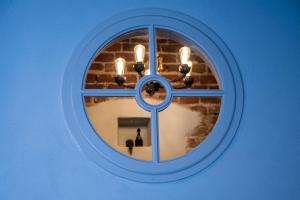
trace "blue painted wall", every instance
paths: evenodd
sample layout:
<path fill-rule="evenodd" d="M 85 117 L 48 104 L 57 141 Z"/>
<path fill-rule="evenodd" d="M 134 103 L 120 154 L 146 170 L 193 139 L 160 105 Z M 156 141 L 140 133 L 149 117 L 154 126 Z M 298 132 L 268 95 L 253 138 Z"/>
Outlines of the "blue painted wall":
<path fill-rule="evenodd" d="M 1 0 L 0 5 L 0 87 L 2 92 L 0 102 L 0 199 L 131 199 L 135 197 L 146 199 L 287 199 L 300 199 L 300 86 L 299 82 L 300 72 L 300 4 L 296 1 L 195 1 L 189 0 L 181 1 L 175 0 L 161 1 L 157 0 L 147 1 L 62 1 L 17 1 Z M 112 175 L 97 166 L 85 156 L 70 135 L 63 113 L 61 92 L 63 79 L 63 74 L 74 49 L 89 31 L 107 18 L 125 9 L 149 8 L 148 7 L 166 8 L 188 14 L 208 25 L 221 37 L 232 51 L 238 62 L 244 82 L 245 96 L 244 114 L 236 137 L 224 155 L 207 169 L 189 178 L 175 182 L 160 184 L 143 184 L 122 179 Z"/>

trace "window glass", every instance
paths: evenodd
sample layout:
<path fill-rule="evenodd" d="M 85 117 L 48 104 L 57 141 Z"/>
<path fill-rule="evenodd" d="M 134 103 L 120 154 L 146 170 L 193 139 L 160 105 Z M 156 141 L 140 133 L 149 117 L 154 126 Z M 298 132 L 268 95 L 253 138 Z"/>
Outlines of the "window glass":
<path fill-rule="evenodd" d="M 133 97 L 85 97 L 86 111 L 91 124 L 102 139 L 109 145 L 121 153 L 136 159 L 147 160 L 152 160 L 151 141 L 151 132 L 150 128 L 151 126 L 150 113 L 145 111 L 139 107 Z"/>
<path fill-rule="evenodd" d="M 151 105 L 158 105 L 164 102 L 166 95 L 166 91 L 163 85 L 156 81 L 148 81 L 142 88 L 142 94 L 143 100 L 147 103 Z"/>
<path fill-rule="evenodd" d="M 140 29 L 125 34 L 115 39 L 106 45 L 100 52 L 93 61 L 87 73 L 85 81 L 85 89 L 133 89 L 141 76 L 135 72 L 134 67 L 135 62 L 136 64 L 135 48 L 138 45 L 145 49 L 137 48 L 136 49 L 145 52 L 140 52 L 139 58 L 143 58 L 143 63 L 146 70 L 149 66 L 148 55 L 148 33 L 147 29 Z"/>
<path fill-rule="evenodd" d="M 163 76 L 167 79 L 171 81 L 171 84 L 174 89 L 220 89 L 217 81 L 217 76 L 213 72 L 211 64 L 206 60 L 204 55 L 196 44 L 190 40 L 179 34 L 175 32 L 169 30 L 161 29 L 157 29 L 156 33 L 157 47 L 157 59 L 158 65 L 157 70 L 159 74 Z M 184 70 L 184 65 L 190 66 L 190 70 L 185 75 L 179 71 Z"/>
<path fill-rule="evenodd" d="M 220 111 L 221 97 L 174 97 L 170 105 L 163 111 L 159 113 L 159 138 L 160 156 L 160 160 L 168 160 L 176 158 L 184 155 L 189 152 L 195 148 L 205 140 L 210 133 L 216 122 Z"/>
<path fill-rule="evenodd" d="M 198 146 L 205 140 L 215 125 L 220 111 L 221 97 L 203 97 L 196 89 L 208 90 L 219 89 L 218 79 L 210 63 L 205 59 L 205 55 L 194 42 L 179 34 L 169 30 L 161 29 L 155 29 L 155 52 L 149 52 L 149 35 L 147 29 L 139 29 L 122 35 L 108 43 L 97 55 L 89 68 L 85 81 L 85 89 L 92 89 L 100 92 L 98 96 L 84 96 L 86 111 L 90 122 L 97 134 L 109 145 L 121 153 L 132 158 L 143 160 L 170 160 L 184 155 Z M 186 96 L 174 95 L 168 107 L 158 111 L 157 121 L 152 121 L 150 112 L 143 109 L 136 99 L 136 95 L 140 94 L 144 102 L 148 104 L 153 111 L 166 100 L 167 92 L 178 90 L 183 91 L 196 91 L 192 96 Z M 134 90 L 139 80 L 147 76 L 151 78 L 149 66 L 149 54 L 156 52 L 156 66 L 157 76 L 170 83 L 171 89 L 167 90 L 165 85 L 154 79 L 144 83 L 141 87 Z M 125 89 L 116 93 L 112 92 L 109 97 L 101 97 L 102 88 L 112 91 L 116 89 Z M 151 137 L 159 139 L 156 146 L 151 144 Z M 159 155 L 152 156 L 152 152 L 159 152 Z M 151 133 L 152 126 L 157 128 Z M 131 90 L 133 93 L 125 93 Z M 158 146 L 157 151 L 153 148 Z"/>

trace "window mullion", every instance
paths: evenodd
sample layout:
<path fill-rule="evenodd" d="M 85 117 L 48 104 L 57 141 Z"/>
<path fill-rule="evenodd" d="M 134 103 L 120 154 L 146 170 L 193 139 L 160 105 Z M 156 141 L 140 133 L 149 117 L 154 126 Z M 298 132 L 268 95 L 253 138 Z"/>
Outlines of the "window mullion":
<path fill-rule="evenodd" d="M 86 89 L 81 91 L 84 96 L 135 96 L 136 94 L 136 90 L 132 90 L 114 89 L 103 89 L 99 90 L 91 89 Z"/>
<path fill-rule="evenodd" d="M 159 161 L 159 137 L 158 120 L 158 111 L 155 109 L 154 108 L 151 112 L 151 134 L 152 152 L 152 159 L 154 163 L 158 163 Z"/>
<path fill-rule="evenodd" d="M 155 75 L 156 73 L 156 34 L 155 30 L 154 25 L 150 25 L 152 26 L 149 26 L 149 56 L 150 60 L 149 58 L 150 68 L 150 74 Z"/>
<path fill-rule="evenodd" d="M 173 89 L 172 92 L 173 96 L 200 96 L 215 97 L 224 96 L 224 92 L 223 90 L 219 90 L 201 89 L 185 90 L 177 89 Z"/>

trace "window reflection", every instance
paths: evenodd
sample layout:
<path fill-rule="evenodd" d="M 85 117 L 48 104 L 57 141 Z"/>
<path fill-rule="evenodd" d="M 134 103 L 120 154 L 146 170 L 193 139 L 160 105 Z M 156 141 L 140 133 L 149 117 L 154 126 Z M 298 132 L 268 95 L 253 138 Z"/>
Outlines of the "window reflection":
<path fill-rule="evenodd" d="M 150 120 L 150 113 L 145 111 L 139 107 L 133 97 L 85 97 L 86 111 L 90 121 L 95 130 L 104 141 L 115 149 L 121 153 L 134 158 L 144 160 L 152 160 Z"/>
<path fill-rule="evenodd" d="M 151 132 L 150 127 L 150 113 L 139 107 L 134 97 L 98 97 L 85 97 L 86 112 L 92 125 L 101 138 L 108 144 L 121 153 L 130 157 L 143 160 L 152 160 Z M 170 105 L 164 110 L 159 113 L 158 119 L 160 160 L 166 160 L 173 159 L 184 155 L 195 148 L 204 141 L 211 131 L 217 120 L 220 109 L 221 97 L 174 97 Z M 111 42 L 98 54 L 92 63 L 86 77 L 85 84 L 85 89 L 133 89 L 140 78 L 150 74 L 149 66 L 148 29 L 140 29 L 122 35 Z M 205 58 L 204 54 L 194 42 L 175 32 L 163 29 L 156 29 L 156 38 L 157 62 L 156 66 L 157 74 L 170 81 L 171 85 L 174 89 L 219 89 L 218 78 L 211 65 Z M 157 105 L 163 103 L 166 97 L 166 89 L 156 81 L 149 81 L 140 88 L 143 100 L 150 105 Z"/>
<path fill-rule="evenodd" d="M 85 82 L 85 89 L 130 89 L 134 88 L 136 84 L 140 77 L 135 71 L 134 68 L 136 61 L 141 61 L 142 59 L 145 64 L 144 68 L 148 68 L 148 33 L 147 29 L 140 29 L 125 34 L 117 38 L 108 44 L 96 57 L 89 68 Z M 141 48 L 135 48 L 136 46 Z"/>
<path fill-rule="evenodd" d="M 211 131 L 215 124 L 217 120 L 220 111 L 220 107 L 221 99 L 218 97 L 174 97 L 169 107 L 163 111 L 159 113 L 159 136 L 160 158 L 162 160 L 168 160 L 177 158 L 184 155 L 195 148 L 205 140 Z"/>
<path fill-rule="evenodd" d="M 216 74 L 213 72 L 212 67 L 208 61 L 206 60 L 204 55 L 196 44 L 192 42 L 192 41 L 177 33 L 169 30 L 161 29 L 157 29 L 156 33 L 157 41 L 157 55 L 159 63 L 158 72 L 167 79 L 171 81 L 172 87 L 178 89 L 219 89 L 219 87 Z M 184 64 L 188 65 L 192 69 L 184 76 L 180 73 L 181 69 L 180 67 Z"/>

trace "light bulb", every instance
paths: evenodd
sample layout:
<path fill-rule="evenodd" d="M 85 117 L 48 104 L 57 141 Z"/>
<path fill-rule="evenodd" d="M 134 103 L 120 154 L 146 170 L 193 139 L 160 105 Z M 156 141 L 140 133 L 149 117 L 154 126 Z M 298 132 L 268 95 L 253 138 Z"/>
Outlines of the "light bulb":
<path fill-rule="evenodd" d="M 190 57 L 191 51 L 189 47 L 183 46 L 185 47 L 180 48 L 179 51 L 181 63 L 183 65 L 189 64 L 188 63 Z"/>
<path fill-rule="evenodd" d="M 188 61 L 187 64 L 190 68 L 190 71 L 185 75 L 189 77 L 192 75 L 192 68 L 193 64 L 192 61 Z"/>
<path fill-rule="evenodd" d="M 135 59 L 137 63 L 143 63 L 145 54 L 145 46 L 144 46 L 140 44 L 139 44 L 135 46 L 134 49 Z"/>
<path fill-rule="evenodd" d="M 144 76 L 145 75 L 147 75 L 145 76 L 150 75 L 150 69 L 149 69 L 145 70 Z M 157 70 L 156 74 L 160 74 Z"/>
<path fill-rule="evenodd" d="M 145 73 L 143 74 L 147 75 L 145 76 L 150 75 L 150 69 L 145 70 Z"/>
<path fill-rule="evenodd" d="M 120 57 L 116 59 L 115 62 L 115 66 L 116 74 L 122 76 L 124 75 L 125 67 L 126 63 L 125 59 L 124 59 Z"/>

